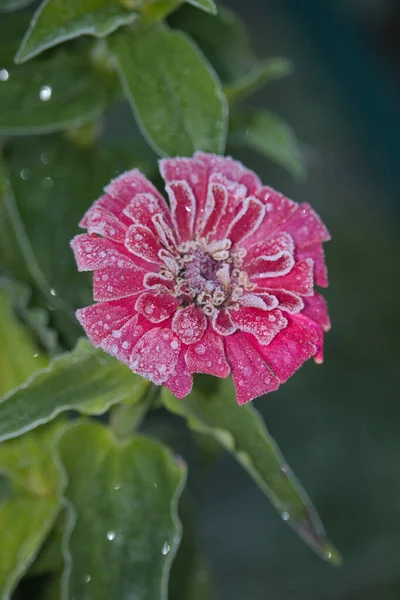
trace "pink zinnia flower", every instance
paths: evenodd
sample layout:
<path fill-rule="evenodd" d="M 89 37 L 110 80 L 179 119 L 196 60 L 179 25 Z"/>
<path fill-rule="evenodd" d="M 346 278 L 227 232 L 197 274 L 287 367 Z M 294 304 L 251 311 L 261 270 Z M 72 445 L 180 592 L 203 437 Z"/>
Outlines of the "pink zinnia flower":
<path fill-rule="evenodd" d="M 137 170 L 126 172 L 113 181 L 88 211 L 80 224 L 89 233 L 76 236 L 72 244 L 79 270 L 94 270 L 93 285 L 95 304 L 77 311 L 77 317 L 92 343 L 128 364 L 134 372 L 168 388 L 179 398 L 186 396 L 192 388 L 193 373 L 205 373 L 225 378 L 231 371 L 237 392 L 237 401 L 242 404 L 279 387 L 311 356 L 318 363 L 322 362 L 323 332 L 330 328 L 325 300 L 314 289 L 314 284 L 327 287 L 327 276 L 322 245 L 331 236 L 309 204 L 299 205 L 269 187 L 263 186 L 255 174 L 232 159 L 197 152 L 193 158 L 164 159 L 159 163 L 170 206 L 153 185 Z"/>

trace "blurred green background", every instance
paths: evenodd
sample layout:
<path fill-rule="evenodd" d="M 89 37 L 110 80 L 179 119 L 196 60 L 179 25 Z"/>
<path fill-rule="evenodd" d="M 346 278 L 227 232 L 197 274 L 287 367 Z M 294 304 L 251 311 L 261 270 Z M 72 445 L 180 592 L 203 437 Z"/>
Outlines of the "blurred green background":
<path fill-rule="evenodd" d="M 306 148 L 310 169 L 307 181 L 301 185 L 255 154 L 241 156 L 265 181 L 297 200 L 310 202 L 318 210 L 333 236 L 326 249 L 331 284 L 327 292 L 333 326 L 326 338 L 326 358 L 323 367 L 309 363 L 276 393 L 256 402 L 270 430 L 316 506 L 331 538 L 343 553 L 345 566 L 336 570 L 317 559 L 276 514 L 261 493 L 227 454 L 222 457 L 204 474 L 203 481 L 193 481 L 201 520 L 200 535 L 217 581 L 218 597 L 222 600 L 291 600 L 390 600 L 400 598 L 400 469 L 399 318 L 400 76 L 400 6 L 396 0 L 248 0 L 231 0 L 227 5 L 240 14 L 249 27 L 259 55 L 285 55 L 295 60 L 296 74 L 267 87 L 251 99 L 251 105 L 271 107 L 290 122 Z"/>

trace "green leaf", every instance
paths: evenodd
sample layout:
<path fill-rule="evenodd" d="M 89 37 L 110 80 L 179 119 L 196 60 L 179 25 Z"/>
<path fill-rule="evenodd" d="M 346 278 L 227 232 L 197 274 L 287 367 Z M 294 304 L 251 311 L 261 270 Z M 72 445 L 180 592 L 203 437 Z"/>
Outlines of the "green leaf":
<path fill-rule="evenodd" d="M 15 440 L 8 441 L 0 445 L 0 471 L 8 475 L 12 484 L 12 492 L 0 510 L 0 535 L 2 542 L 0 546 L 0 595 L 3 600 L 9 599 L 12 591 L 23 576 L 38 553 L 54 522 L 58 513 L 60 504 L 58 493 L 60 482 L 60 474 L 54 460 L 54 442 L 60 431 L 60 423 L 55 423 Z"/>
<path fill-rule="evenodd" d="M 183 6 L 168 19 L 172 26 L 182 29 L 196 42 L 206 57 L 213 66 L 224 84 L 227 85 L 246 76 L 259 62 L 251 48 L 249 37 L 246 28 L 236 15 L 229 10 L 220 8 L 217 15 L 213 16 L 209 14 L 197 11 L 188 6 Z"/>
<path fill-rule="evenodd" d="M 130 24 L 137 18 L 137 14 L 133 12 L 122 3 L 111 0 L 67 0 L 44 0 L 37 10 L 28 29 L 15 58 L 17 63 L 22 63 L 51 47 L 84 34 L 100 37 L 105 37 L 122 25 Z"/>
<path fill-rule="evenodd" d="M 139 145 L 131 141 L 121 145 L 103 143 L 97 149 L 79 148 L 64 140 L 59 135 L 13 140 L 7 148 L 9 179 L 11 186 L 7 186 L 2 200 L 4 209 L 14 231 L 26 267 L 22 270 L 19 255 L 12 244 L 9 253 L 13 268 L 20 279 L 26 279 L 21 271 L 28 271 L 31 283 L 35 283 L 44 295 L 49 306 L 56 309 L 52 316 L 58 319 L 65 318 L 61 325 L 57 323 L 70 342 L 74 343 L 79 332 L 73 316 L 75 308 L 93 303 L 89 275 L 78 272 L 69 244 L 73 236 L 79 233 L 78 223 L 95 198 L 101 195 L 103 186 L 122 171 L 136 167 L 149 174 L 149 158 L 148 146 L 143 143 Z"/>
<path fill-rule="evenodd" d="M 5 291 L 0 286 L 0 396 L 2 396 L 28 378 L 35 370 L 43 368 L 49 363 L 47 359 L 38 349 L 29 333 L 18 321 L 13 312 Z"/>
<path fill-rule="evenodd" d="M 234 102 L 241 101 L 263 85 L 272 81 L 278 80 L 291 74 L 293 70 L 293 63 L 288 59 L 281 57 L 274 57 L 259 62 L 247 73 L 242 77 L 223 89 L 230 103 Z"/>
<path fill-rule="evenodd" d="M 14 135 L 52 132 L 85 124 L 101 117 L 107 106 L 107 89 L 101 76 L 88 62 L 84 56 L 59 55 L 50 59 L 37 61 L 21 66 L 7 66 L 2 71 L 7 80 L 0 81 L 0 135 Z"/>
<path fill-rule="evenodd" d="M 0 0 L 0 12 L 6 12 L 15 10 L 19 10 L 27 6 L 33 2 L 33 0 Z"/>
<path fill-rule="evenodd" d="M 120 31 L 111 38 L 109 42 L 117 62 L 117 66 L 123 86 L 144 136 L 155 151 L 162 155 L 191 155 L 197 150 L 223 153 L 225 145 L 228 112 L 226 100 L 215 73 L 189 38 L 180 32 L 174 32 L 159 23 L 133 31 Z"/>
<path fill-rule="evenodd" d="M 73 351 L 55 358 L 46 369 L 39 371 L 29 380 L 0 400 L 0 441 L 15 437 L 53 419 L 60 413 L 71 409 L 88 414 L 102 414 L 113 404 L 120 402 L 138 402 L 148 385 L 147 381 L 132 373 L 128 367 L 99 349 L 95 349 L 87 340 L 82 339 Z"/>
<path fill-rule="evenodd" d="M 212 15 L 216 15 L 217 13 L 217 7 L 214 1 L 215 0 L 186 0 L 187 2 L 195 7 L 200 9 Z"/>
<path fill-rule="evenodd" d="M 65 550 L 67 564 L 63 582 L 63 599 L 84 598 L 131 600 L 166 600 L 169 571 L 180 540 L 181 529 L 177 514 L 177 503 L 185 482 L 186 469 L 182 461 L 174 459 L 169 450 L 157 442 L 143 436 L 137 436 L 125 444 L 118 443 L 108 430 L 100 424 L 79 424 L 69 429 L 59 442 L 59 452 L 69 481 L 64 493 L 70 513 L 70 525 L 66 535 Z"/>
<path fill-rule="evenodd" d="M 300 148 L 299 143 L 292 128 L 278 116 L 271 112 L 263 110 L 247 110 L 231 117 L 229 144 L 234 145 L 244 145 L 257 151 L 286 169 L 295 177 L 301 180 L 305 178 L 306 172 L 306 166 L 304 156 Z"/>
<path fill-rule="evenodd" d="M 196 386 L 190 395 L 182 401 L 177 400 L 165 387 L 162 392 L 163 401 L 167 409 L 187 419 L 189 426 L 195 430 L 213 435 L 223 447 L 229 451 L 247 471 L 269 498 L 284 520 L 288 522 L 307 543 L 322 557 L 333 564 L 340 563 L 340 557 L 327 538 L 323 527 L 313 506 L 283 458 L 275 442 L 269 434 L 258 412 L 250 405 L 240 406 L 236 403 L 235 392 L 231 379 L 221 382 L 216 391 L 214 381 L 212 388 L 202 391 Z"/>

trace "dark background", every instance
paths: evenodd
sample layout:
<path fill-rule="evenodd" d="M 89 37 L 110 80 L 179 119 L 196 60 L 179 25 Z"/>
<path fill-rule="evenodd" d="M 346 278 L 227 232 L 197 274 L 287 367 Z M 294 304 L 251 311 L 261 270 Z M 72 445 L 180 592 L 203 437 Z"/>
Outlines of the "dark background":
<path fill-rule="evenodd" d="M 242 155 L 248 166 L 255 167 L 263 180 L 296 200 L 309 202 L 318 210 L 331 231 L 332 241 L 326 246 L 331 285 L 327 291 L 333 326 L 326 339 L 325 365 L 308 364 L 276 393 L 257 401 L 269 429 L 314 502 L 334 543 L 343 552 L 344 566 L 337 570 L 319 560 L 280 519 L 263 495 L 228 455 L 221 456 L 192 486 L 200 518 L 199 533 L 217 583 L 217 596 L 222 600 L 284 600 L 291 599 L 324 600 L 390 600 L 400 598 L 400 475 L 399 340 L 399 294 L 400 110 L 400 5 L 394 0 L 232 0 L 225 4 L 240 14 L 249 27 L 259 56 L 284 55 L 296 61 L 295 75 L 266 87 L 250 100 L 252 105 L 270 107 L 291 123 L 306 148 L 310 174 L 305 184 L 297 184 L 283 171 L 255 155 Z"/>

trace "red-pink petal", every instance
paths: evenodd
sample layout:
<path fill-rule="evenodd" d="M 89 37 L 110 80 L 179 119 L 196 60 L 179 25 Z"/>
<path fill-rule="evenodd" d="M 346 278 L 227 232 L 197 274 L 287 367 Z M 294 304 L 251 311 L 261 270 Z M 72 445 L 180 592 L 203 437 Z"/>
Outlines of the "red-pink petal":
<path fill-rule="evenodd" d="M 137 341 L 148 331 L 154 327 L 154 325 L 140 315 L 135 315 L 120 327 L 114 328 L 108 336 L 101 341 L 101 346 L 104 350 L 129 365 L 132 350 Z"/>
<path fill-rule="evenodd" d="M 241 203 L 246 198 L 246 187 L 240 184 L 232 182 L 216 174 L 212 176 L 212 181 L 225 187 L 227 191 L 227 200 L 225 209 L 220 218 L 214 233 L 211 237 L 214 241 L 226 238 L 226 233 Z"/>
<path fill-rule="evenodd" d="M 224 378 L 228 376 L 230 371 L 225 355 L 224 345 L 221 337 L 208 328 L 202 339 L 198 342 L 189 346 L 186 353 L 186 361 L 189 371 L 199 373 L 205 373 L 219 377 Z"/>
<path fill-rule="evenodd" d="M 260 344 L 256 341 L 251 341 L 259 353 L 271 368 L 282 383 L 286 381 L 300 368 L 305 361 L 314 356 L 317 350 L 315 345 L 311 342 L 304 338 L 300 328 L 294 323 L 289 323 L 285 330 L 278 334 L 272 342 L 267 346 Z"/>
<path fill-rule="evenodd" d="M 128 204 L 124 207 L 123 213 L 129 221 L 149 227 L 152 216 L 156 214 L 162 214 L 167 221 L 170 222 L 169 211 L 166 209 L 164 201 L 161 204 L 159 198 L 149 193 L 142 193 L 134 196 Z"/>
<path fill-rule="evenodd" d="M 288 232 L 293 238 L 297 247 L 302 248 L 317 243 L 328 241 L 330 239 L 330 235 L 326 228 L 317 214 L 310 206 L 311 205 L 305 203 L 300 205 L 296 211 L 279 229 Z"/>
<path fill-rule="evenodd" d="M 128 298 L 122 300 L 98 303 L 76 311 L 76 317 L 84 329 L 91 342 L 97 347 L 105 337 L 114 329 L 119 327 L 130 318 L 135 315 L 134 300 Z"/>
<path fill-rule="evenodd" d="M 298 204 L 294 202 L 270 187 L 265 186 L 260 189 L 255 196 L 264 204 L 266 211 L 265 217 L 255 236 L 247 241 L 252 243 L 259 240 L 264 239 L 273 232 L 281 224 L 288 220 L 292 214 L 296 211 Z"/>
<path fill-rule="evenodd" d="M 126 225 L 129 225 L 129 220 L 124 216 L 123 211 L 125 205 L 121 202 L 115 198 L 107 194 L 105 194 L 95 201 L 85 214 L 78 226 L 83 228 L 87 228 L 88 222 L 93 212 L 100 208 L 109 212 L 116 218 L 122 222 Z"/>
<path fill-rule="evenodd" d="M 151 222 L 152 228 L 156 235 L 161 241 L 165 248 L 175 253 L 177 249 L 177 242 L 175 237 L 173 231 L 165 219 L 164 215 L 160 213 L 152 215 Z"/>
<path fill-rule="evenodd" d="M 167 211 L 167 206 L 165 200 L 154 185 L 137 169 L 134 169 L 123 173 L 113 180 L 105 189 L 106 193 L 116 198 L 126 206 L 136 194 L 150 194 L 156 197 L 161 205 Z"/>
<path fill-rule="evenodd" d="M 214 173 L 218 173 L 232 181 L 239 181 L 243 174 L 243 165 L 238 161 L 236 161 L 229 157 L 218 156 L 218 155 L 200 152 L 195 152 L 194 158 L 199 162 L 206 167 L 209 176 Z"/>
<path fill-rule="evenodd" d="M 207 327 L 207 319 L 203 311 L 192 305 L 185 308 L 179 309 L 175 312 L 172 322 L 172 330 L 175 332 L 182 342 L 189 345 L 197 342 L 202 338 Z"/>
<path fill-rule="evenodd" d="M 97 234 L 115 241 L 119 243 L 123 243 L 127 229 L 127 226 L 123 223 L 113 214 L 107 210 L 99 206 L 98 206 L 89 213 L 87 219 L 87 230 L 89 234 Z"/>
<path fill-rule="evenodd" d="M 168 379 L 162 384 L 166 387 L 179 399 L 183 398 L 191 392 L 193 384 L 193 376 L 186 366 L 184 355 L 184 351 L 182 349 L 176 367 Z"/>
<path fill-rule="evenodd" d="M 220 220 L 226 209 L 228 198 L 228 192 L 226 187 L 219 183 L 211 182 L 209 186 L 207 196 L 202 223 L 201 233 L 204 237 L 208 235 L 214 235 Z"/>
<path fill-rule="evenodd" d="M 228 312 L 222 309 L 213 314 L 212 320 L 212 324 L 213 328 L 217 334 L 224 336 L 228 336 L 233 334 L 237 328 Z"/>
<path fill-rule="evenodd" d="M 265 345 L 269 344 L 279 332 L 287 326 L 287 320 L 278 309 L 268 311 L 257 308 L 241 306 L 238 310 L 231 311 L 231 315 L 234 322 L 239 329 L 247 333 L 251 333 L 261 343 Z"/>
<path fill-rule="evenodd" d="M 232 221 L 228 229 L 227 236 L 232 242 L 234 245 L 249 237 L 258 229 L 264 217 L 265 211 L 264 205 L 256 198 L 252 197 L 246 197 L 243 201 L 238 213 L 236 215 Z"/>
<path fill-rule="evenodd" d="M 161 264 L 162 262 L 158 254 L 162 247 L 158 239 L 154 235 L 149 228 L 141 225 L 133 225 L 128 228 L 125 240 L 125 246 L 129 252 L 141 259 L 151 263 Z"/>
<path fill-rule="evenodd" d="M 130 268 L 137 269 L 133 257 L 130 257 L 123 246 L 110 240 L 93 235 L 87 234 L 81 234 L 74 237 L 71 243 L 79 271 L 89 271 L 109 267 Z"/>
<path fill-rule="evenodd" d="M 281 277 L 289 273 L 292 269 L 295 263 L 293 256 L 286 252 L 282 252 L 277 256 L 273 257 L 265 256 L 259 256 L 258 258 L 254 258 L 252 262 L 247 265 L 247 274 L 255 281 L 260 278 L 274 278 Z"/>
<path fill-rule="evenodd" d="M 246 255 L 243 263 L 245 267 L 251 263 L 255 259 L 261 256 L 267 256 L 271 258 L 277 258 L 284 252 L 291 254 L 293 254 L 295 248 L 293 238 L 289 235 L 285 231 L 267 239 L 262 240 L 246 247 Z"/>
<path fill-rule="evenodd" d="M 317 364 L 321 364 L 323 361 L 323 353 L 324 339 L 323 328 L 317 323 L 302 313 L 294 315 L 290 319 L 299 325 L 305 330 L 305 334 L 306 338 L 316 345 L 317 351 L 314 356 L 314 360 Z"/>
<path fill-rule="evenodd" d="M 206 167 L 199 161 L 194 158 L 174 158 L 170 159 L 161 159 L 159 162 L 160 168 L 160 172 L 165 182 L 169 183 L 177 181 L 186 181 L 195 194 L 197 208 L 196 215 L 196 220 L 200 219 L 205 205 L 208 180 Z"/>
<path fill-rule="evenodd" d="M 270 291 L 274 296 L 277 300 L 278 304 L 278 308 L 287 312 L 291 314 L 295 314 L 301 312 L 304 307 L 304 302 L 302 298 L 295 293 L 280 289 L 270 290 Z M 259 295 L 263 298 L 263 293 Z"/>
<path fill-rule="evenodd" d="M 321 325 L 324 331 L 330 331 L 331 325 L 326 302 L 322 295 L 318 293 L 314 293 L 314 295 L 304 299 L 304 303 L 305 307 L 302 314 L 303 314 L 310 318 L 314 321 Z"/>
<path fill-rule="evenodd" d="M 145 274 L 144 279 L 144 287 L 148 289 L 153 289 L 153 290 L 162 292 L 169 291 L 174 289 L 175 284 L 174 280 L 168 278 L 160 274 L 150 272 Z"/>
<path fill-rule="evenodd" d="M 259 308 L 265 310 L 271 310 L 278 307 L 278 301 L 275 295 L 266 293 L 260 293 L 254 294 L 250 293 L 246 293 L 241 296 L 238 303 L 242 306 Z"/>
<path fill-rule="evenodd" d="M 277 390 L 279 386 L 279 380 L 256 351 L 247 339 L 240 332 L 225 338 L 225 345 L 229 364 L 231 368 L 233 380 L 235 384 L 237 395 L 237 402 L 241 405 L 254 399 L 266 393 Z"/>
<path fill-rule="evenodd" d="M 167 184 L 166 189 L 170 200 L 172 220 L 176 228 L 178 238 L 180 242 L 185 242 L 191 240 L 193 236 L 194 225 L 196 212 L 196 200 L 193 191 L 186 181 L 176 181 Z"/>
<path fill-rule="evenodd" d="M 268 289 L 283 289 L 302 295 L 308 296 L 313 294 L 313 262 L 310 258 L 305 260 L 298 262 L 288 274 L 281 277 L 258 279 L 254 280 L 259 289 L 267 290 Z"/>
<path fill-rule="evenodd" d="M 153 323 L 159 323 L 169 318 L 176 310 L 179 305 L 179 301 L 169 294 L 161 294 L 154 292 L 144 292 L 138 298 L 135 305 L 135 309 L 146 318 Z"/>
<path fill-rule="evenodd" d="M 240 179 L 240 183 L 246 186 L 247 190 L 247 195 L 250 196 L 256 194 L 262 186 L 262 184 L 259 178 L 254 172 L 247 169 L 243 168 L 243 174 Z"/>
<path fill-rule="evenodd" d="M 325 256 L 322 244 L 318 243 L 306 247 L 302 249 L 297 249 L 296 254 L 296 258 L 299 260 L 303 260 L 306 258 L 311 258 L 314 262 L 314 280 L 316 285 L 323 287 L 328 287 L 328 281 L 327 268 L 325 262 Z"/>
<path fill-rule="evenodd" d="M 157 385 L 164 383 L 169 377 L 176 367 L 179 357 L 181 344 L 178 338 L 167 328 L 157 328 L 155 327 L 144 334 L 135 345 L 132 351 L 130 362 L 131 369 L 136 373 L 152 381 Z"/>
<path fill-rule="evenodd" d="M 140 269 L 123 269 L 118 268 L 108 268 L 96 270 L 93 275 L 93 297 L 95 301 L 103 301 L 116 300 L 134 295 L 144 289 L 144 285 L 143 280 L 145 272 Z"/>

